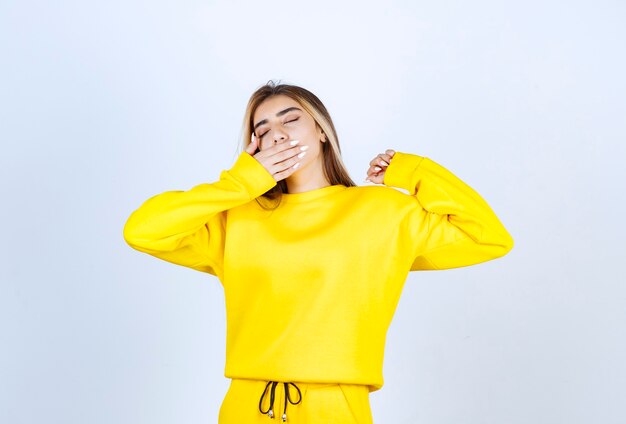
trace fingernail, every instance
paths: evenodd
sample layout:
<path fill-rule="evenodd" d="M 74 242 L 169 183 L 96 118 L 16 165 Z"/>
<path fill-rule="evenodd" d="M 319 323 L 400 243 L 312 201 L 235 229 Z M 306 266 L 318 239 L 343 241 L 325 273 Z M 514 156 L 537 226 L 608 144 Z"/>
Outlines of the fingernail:
<path fill-rule="evenodd" d="M 295 145 L 300 142 L 298 141 L 300 140 L 294 140 L 290 142 L 290 145 L 294 146 Z"/>
<path fill-rule="evenodd" d="M 377 171 L 381 170 L 383 168 L 377 167 L 379 166 L 375 166 L 374 169 Z"/>

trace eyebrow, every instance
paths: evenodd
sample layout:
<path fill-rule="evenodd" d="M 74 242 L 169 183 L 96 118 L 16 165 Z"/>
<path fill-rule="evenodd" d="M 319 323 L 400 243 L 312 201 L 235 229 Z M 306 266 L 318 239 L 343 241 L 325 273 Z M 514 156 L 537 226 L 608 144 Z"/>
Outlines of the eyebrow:
<path fill-rule="evenodd" d="M 302 111 L 300 108 L 294 107 L 290 107 L 281 111 L 276 114 L 276 117 L 279 117 L 291 111 L 295 110 Z M 269 121 L 266 119 L 260 121 L 252 128 L 255 133 L 258 126 L 265 124 Z"/>

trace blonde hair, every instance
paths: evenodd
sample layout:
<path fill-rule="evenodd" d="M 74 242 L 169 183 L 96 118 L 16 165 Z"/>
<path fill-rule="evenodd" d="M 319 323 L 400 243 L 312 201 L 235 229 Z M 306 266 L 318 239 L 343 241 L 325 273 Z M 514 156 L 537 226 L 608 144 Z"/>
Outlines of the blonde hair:
<path fill-rule="evenodd" d="M 243 146 L 241 152 L 245 150 L 250 143 L 253 130 L 253 115 L 260 104 L 269 98 L 276 95 L 285 95 L 297 102 L 304 110 L 312 116 L 316 123 L 316 128 L 321 128 L 326 137 L 326 141 L 322 143 L 323 167 L 324 174 L 331 185 L 341 184 L 347 187 L 357 186 L 350 177 L 346 167 L 341 158 L 341 151 L 336 131 L 331 118 L 324 104 L 310 91 L 298 86 L 286 84 L 278 84 L 271 80 L 254 92 L 249 99 L 244 116 L 242 130 L 242 136 Z M 283 193 L 288 193 L 286 181 L 283 179 L 260 197 L 271 200 L 278 200 L 274 207 L 278 206 Z M 265 208 L 257 198 L 257 202 Z"/>

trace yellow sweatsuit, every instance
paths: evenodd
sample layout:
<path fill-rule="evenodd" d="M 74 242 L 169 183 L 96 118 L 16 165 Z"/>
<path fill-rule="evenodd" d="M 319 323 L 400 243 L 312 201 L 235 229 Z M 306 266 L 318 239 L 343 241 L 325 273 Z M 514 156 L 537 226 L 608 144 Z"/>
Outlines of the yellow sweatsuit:
<path fill-rule="evenodd" d="M 225 376 L 231 378 L 319 383 L 333 382 L 368 386 L 370 393 L 383 387 L 382 367 L 386 335 L 409 271 L 447 269 L 480 263 L 505 255 L 513 246 L 512 238 L 488 204 L 479 194 L 449 171 L 429 158 L 396 151 L 385 173 L 383 185 L 349 187 L 333 185 L 301 193 L 285 194 L 277 210 L 264 210 L 254 199 L 272 188 L 277 181 L 253 156 L 243 151 L 230 169 L 222 171 L 217 182 L 200 184 L 186 191 L 168 191 L 149 198 L 128 217 L 123 234 L 126 242 L 135 249 L 166 261 L 217 276 L 224 289 L 227 323 Z M 405 189 L 407 193 L 390 187 Z"/>

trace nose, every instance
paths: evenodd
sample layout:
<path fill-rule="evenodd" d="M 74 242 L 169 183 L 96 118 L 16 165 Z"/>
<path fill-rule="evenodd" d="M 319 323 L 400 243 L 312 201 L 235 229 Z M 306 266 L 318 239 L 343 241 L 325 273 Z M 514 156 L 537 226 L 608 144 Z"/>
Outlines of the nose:
<path fill-rule="evenodd" d="M 273 134 L 274 142 L 277 143 L 281 142 L 288 139 L 288 135 L 283 131 L 280 129 L 276 129 Z"/>

